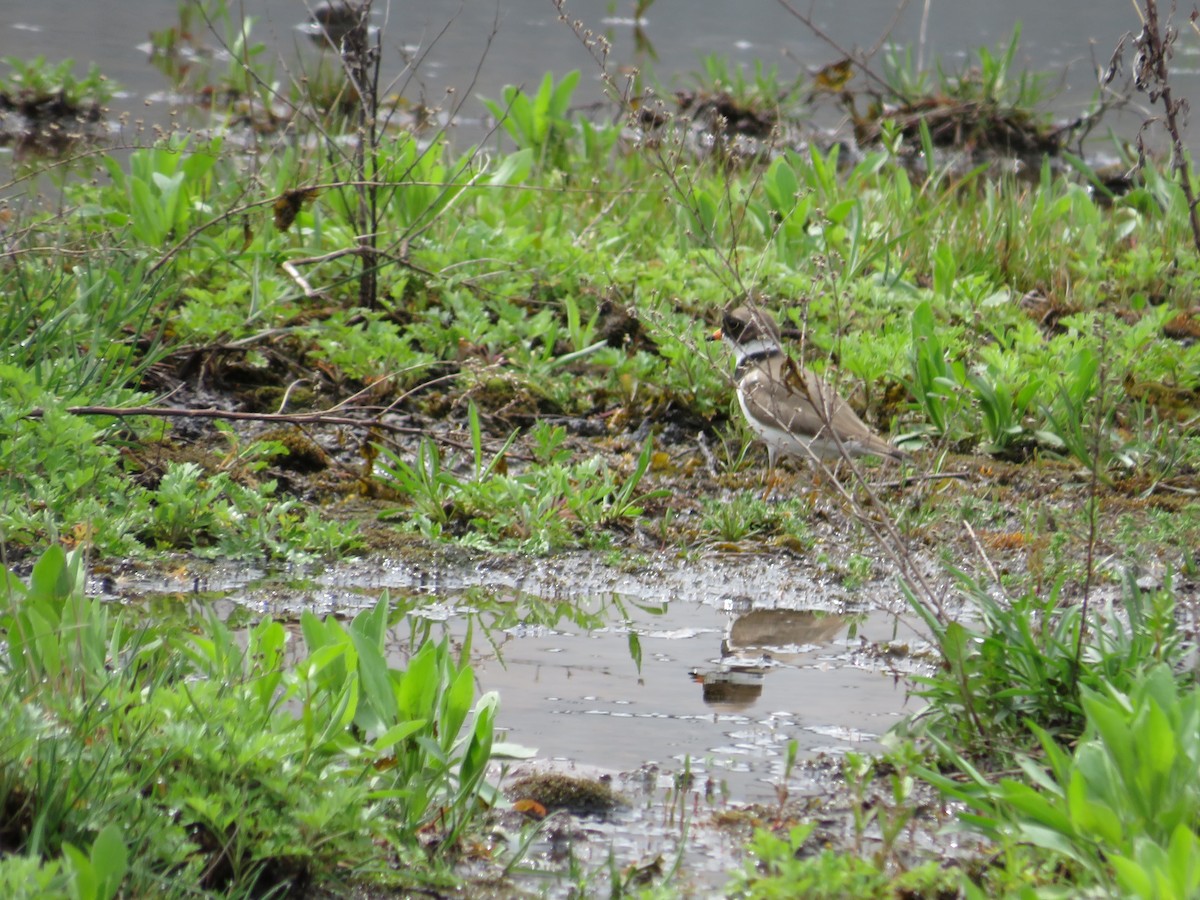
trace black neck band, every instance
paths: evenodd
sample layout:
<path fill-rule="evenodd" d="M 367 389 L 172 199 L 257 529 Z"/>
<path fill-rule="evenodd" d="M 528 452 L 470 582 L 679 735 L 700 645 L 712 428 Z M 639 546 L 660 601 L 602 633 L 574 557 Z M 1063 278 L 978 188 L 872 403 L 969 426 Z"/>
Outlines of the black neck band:
<path fill-rule="evenodd" d="M 775 347 L 773 348 L 761 350 L 754 353 L 747 354 L 742 357 L 741 363 L 751 363 L 758 362 L 777 357 L 783 354 L 782 349 Z"/>
<path fill-rule="evenodd" d="M 747 354 L 740 359 L 735 368 L 735 377 L 740 379 L 744 374 L 748 368 L 757 363 L 765 361 L 783 355 L 783 351 L 779 347 L 774 347 Z"/>

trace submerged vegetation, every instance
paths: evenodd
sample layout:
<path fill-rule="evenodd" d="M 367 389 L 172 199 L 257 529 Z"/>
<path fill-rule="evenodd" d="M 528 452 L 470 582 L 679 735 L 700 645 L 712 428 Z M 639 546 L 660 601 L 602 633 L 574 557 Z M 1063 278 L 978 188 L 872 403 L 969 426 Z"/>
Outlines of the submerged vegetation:
<path fill-rule="evenodd" d="M 1194 654 L 1200 535 L 1200 268 L 1189 165 L 1176 132 L 1167 162 L 1148 158 L 1141 135 L 1116 182 L 1067 149 L 1104 114 L 1106 99 L 1066 128 L 1039 113 L 1044 81 L 1012 71 L 1017 39 L 957 74 L 920 72 L 896 52 L 878 69 L 856 56 L 789 83 L 764 66 L 751 76 L 712 58 L 694 86 L 664 101 L 645 74 L 617 82 L 602 39 L 574 23 L 610 93 L 608 115 L 575 115 L 581 73 L 548 73 L 536 88 L 484 99 L 497 127 L 478 147 L 453 148 L 442 131 L 459 113 L 381 96 L 382 52 L 367 18 L 348 25 L 320 76 L 283 85 L 248 24 L 213 3 L 182 6 L 179 26 L 151 41 L 163 74 L 216 117 L 207 129 L 138 136 L 124 152 L 80 151 L 74 176 L 25 158 L 7 186 L 0 225 L 0 629 L 5 641 L 0 785 L 0 882 L 6 895 L 137 896 L 174 892 L 256 896 L 354 881 L 396 890 L 453 883 L 452 863 L 475 855 L 507 874 L 525 839 L 485 842 L 482 823 L 505 799 L 488 781 L 499 696 L 476 697 L 469 650 L 414 632 L 405 669 L 390 664 L 383 643 L 402 615 L 385 598 L 347 623 L 304 614 L 297 628 L 266 618 L 243 630 L 217 619 L 147 621 L 84 594 L 88 562 L 174 553 L 290 563 L 425 541 L 545 555 L 566 549 L 789 552 L 858 584 L 877 558 L 890 560 L 940 662 L 913 687 L 928 705 L 894 732 L 884 760 L 846 759 L 858 840 L 870 832 L 879 853 L 811 852 L 815 829 L 783 804 L 728 891 L 737 896 L 1014 896 L 1040 889 L 1152 898 L 1193 896 L 1200 888 L 1200 725 Z M 873 428 L 902 439 L 916 461 L 897 469 L 843 462 L 813 485 L 802 465 L 773 475 L 775 498 L 758 499 L 767 467 L 738 414 L 728 363 L 707 338 L 731 299 L 777 310 L 796 357 L 829 379 Z M 957 818 L 990 848 L 945 866 L 900 849 L 918 784 L 967 810 Z M 99 73 L 67 83 L 72 66 L 12 62 L 6 89 L 101 93 Z M 198 14 L 226 41 L 228 67 L 176 65 L 195 48 Z M 853 135 L 824 140 L 808 118 L 823 101 L 853 112 Z M 840 570 L 819 545 L 818 520 L 857 548 Z M 613 896 L 674 889 L 612 876 Z M 1166 66 L 1163 41 L 1143 30 L 1138 49 Z M 1160 101 L 1170 71 L 1134 74 Z M 61 205 L 33 202 L 50 177 Z M 867 794 L 886 780 L 886 803 Z"/>

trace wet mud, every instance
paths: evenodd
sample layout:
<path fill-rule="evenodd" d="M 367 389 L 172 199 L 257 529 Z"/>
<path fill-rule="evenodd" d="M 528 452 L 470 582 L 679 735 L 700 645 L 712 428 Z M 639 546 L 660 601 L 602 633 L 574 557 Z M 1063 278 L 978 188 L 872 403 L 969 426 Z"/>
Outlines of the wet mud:
<path fill-rule="evenodd" d="M 297 620 L 302 611 L 350 618 L 387 592 L 397 617 L 388 647 L 394 664 L 402 667 L 422 634 L 447 634 L 460 645 L 469 638 L 479 690 L 500 692 L 502 739 L 535 750 L 534 758 L 495 769 L 503 787 L 545 773 L 594 779 L 621 799 L 608 810 L 548 812 L 531 857 L 549 868 L 567 849 L 585 864 L 600 866 L 611 849 L 623 866 L 682 856 L 684 880 L 702 894 L 724 883 L 753 821 L 786 796 L 791 804 L 811 804 L 834 789 L 839 758 L 848 751 L 876 752 L 880 735 L 913 709 L 901 675 L 925 667 L 923 640 L 892 581 L 880 578 L 853 590 L 816 581 L 800 560 L 765 554 L 660 555 L 624 567 L 590 552 L 538 559 L 439 549 L 399 558 L 346 561 L 330 566 L 269 571 L 192 560 L 179 568 L 108 573 L 92 588 L 161 616 L 168 608 L 192 615 L 209 608 L 228 618 Z M 789 741 L 797 741 L 800 766 L 786 772 Z"/>

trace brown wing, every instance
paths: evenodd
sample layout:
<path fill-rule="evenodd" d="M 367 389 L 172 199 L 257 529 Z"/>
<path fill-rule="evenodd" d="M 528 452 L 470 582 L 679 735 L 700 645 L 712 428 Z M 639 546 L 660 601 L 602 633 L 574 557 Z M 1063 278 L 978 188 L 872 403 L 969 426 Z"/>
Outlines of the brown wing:
<path fill-rule="evenodd" d="M 838 397 L 832 388 L 813 373 L 802 368 L 789 357 L 782 356 L 768 361 L 768 365 L 751 374 L 743 384 L 747 402 L 764 421 L 776 428 L 784 429 L 804 438 L 820 437 L 832 431 L 840 441 L 857 445 L 846 449 L 865 451 L 882 456 L 898 457 L 900 452 L 872 432 L 845 401 Z"/>
<path fill-rule="evenodd" d="M 753 408 L 755 414 L 771 427 L 792 433 L 805 439 L 819 435 L 827 424 L 818 412 L 819 396 L 812 393 L 809 387 L 809 381 L 789 357 L 781 356 L 764 362 L 765 364 L 750 371 L 742 383 L 747 405 Z"/>

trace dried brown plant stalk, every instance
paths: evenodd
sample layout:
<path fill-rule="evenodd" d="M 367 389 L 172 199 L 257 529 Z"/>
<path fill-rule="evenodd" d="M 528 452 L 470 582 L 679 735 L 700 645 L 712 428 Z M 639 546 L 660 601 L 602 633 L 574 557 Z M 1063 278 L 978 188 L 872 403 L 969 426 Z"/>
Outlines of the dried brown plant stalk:
<path fill-rule="evenodd" d="M 1127 40 L 1131 40 L 1136 52 L 1132 66 L 1135 89 L 1147 94 L 1152 105 L 1161 102 L 1164 110 L 1163 124 L 1171 139 L 1173 168 L 1177 173 L 1188 207 L 1188 214 L 1194 245 L 1200 254 L 1200 216 L 1197 211 L 1197 201 L 1190 171 L 1190 160 L 1182 138 L 1183 123 L 1189 110 L 1188 100 L 1174 96 L 1170 82 L 1168 61 L 1173 53 L 1173 46 L 1178 37 L 1178 30 L 1172 22 L 1176 9 L 1173 1 L 1165 22 L 1160 18 L 1157 0 L 1134 0 L 1135 8 L 1144 25 L 1137 36 L 1125 35 L 1118 44 L 1109 66 L 1101 79 L 1104 84 L 1109 83 L 1121 68 L 1123 52 Z M 1144 134 L 1148 126 L 1158 120 L 1149 118 L 1139 130 L 1135 143 L 1138 154 L 1137 168 L 1141 168 L 1145 160 Z M 1193 12 L 1190 20 L 1194 29 L 1197 13 Z"/>

